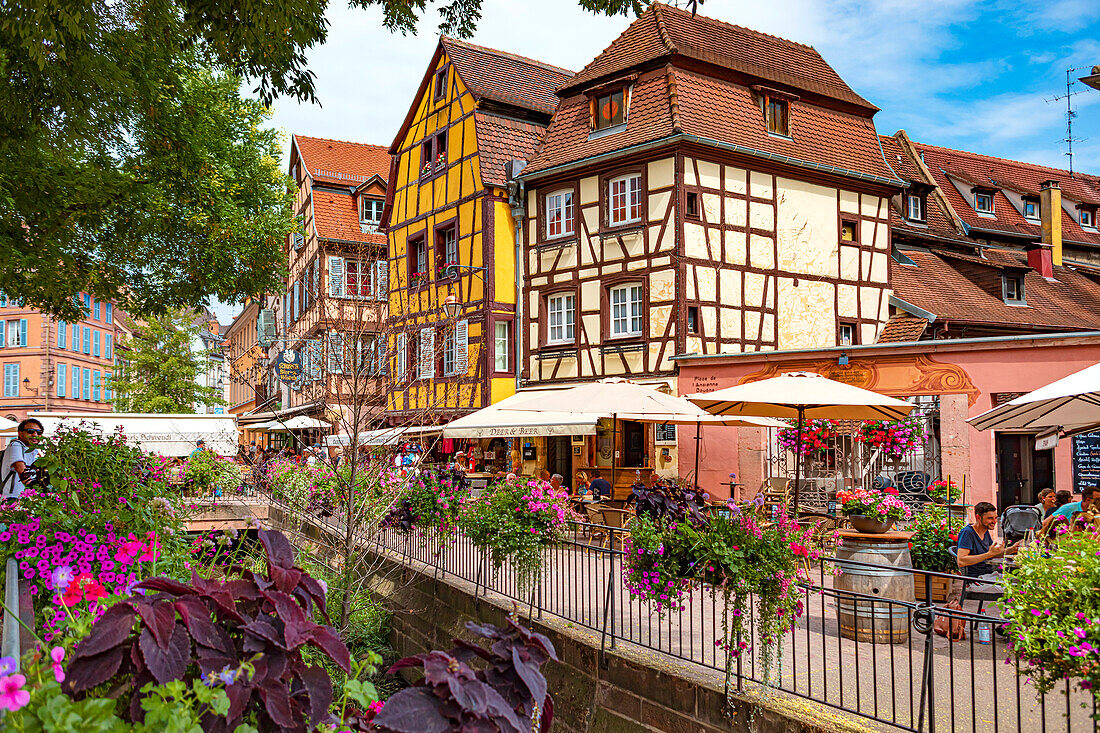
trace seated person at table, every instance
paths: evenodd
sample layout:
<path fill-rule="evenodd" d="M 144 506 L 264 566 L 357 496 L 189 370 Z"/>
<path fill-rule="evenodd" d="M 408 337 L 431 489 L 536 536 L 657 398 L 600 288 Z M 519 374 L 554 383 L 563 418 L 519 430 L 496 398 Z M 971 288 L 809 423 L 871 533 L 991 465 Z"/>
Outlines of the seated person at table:
<path fill-rule="evenodd" d="M 589 486 L 594 498 L 599 499 L 606 499 L 611 497 L 612 493 L 612 486 L 606 479 L 602 478 L 599 469 L 593 469 L 592 476 Z"/>
<path fill-rule="evenodd" d="M 1043 523 L 1040 530 L 1041 533 L 1046 533 L 1054 520 L 1054 517 L 1062 517 L 1067 521 L 1072 520 L 1073 515 L 1092 503 L 1093 495 L 1094 491 L 1092 487 L 1084 487 L 1081 494 L 1082 498 L 1081 501 L 1066 503 L 1059 507 L 1046 518 Z"/>
<path fill-rule="evenodd" d="M 996 507 L 988 502 L 980 502 L 974 506 L 974 522 L 965 526 L 959 533 L 957 549 L 959 567 L 967 577 L 976 578 L 990 577 L 995 578 L 993 566 L 987 561 L 1016 551 L 1019 542 L 1007 548 L 1000 541 L 995 543 L 989 531 L 996 527 L 998 519 Z"/>
<path fill-rule="evenodd" d="M 1034 506 L 1039 512 L 1041 518 L 1044 518 L 1056 508 L 1057 494 L 1054 489 L 1047 487 L 1040 490 L 1037 495 L 1038 503 Z"/>
<path fill-rule="evenodd" d="M 589 480 L 587 474 L 583 471 L 579 471 L 576 475 L 575 485 L 576 489 L 575 493 L 579 496 L 586 496 L 589 492 Z"/>
<path fill-rule="evenodd" d="M 558 491 L 562 489 L 563 475 L 556 473 L 551 476 L 550 481 L 551 490 Z"/>

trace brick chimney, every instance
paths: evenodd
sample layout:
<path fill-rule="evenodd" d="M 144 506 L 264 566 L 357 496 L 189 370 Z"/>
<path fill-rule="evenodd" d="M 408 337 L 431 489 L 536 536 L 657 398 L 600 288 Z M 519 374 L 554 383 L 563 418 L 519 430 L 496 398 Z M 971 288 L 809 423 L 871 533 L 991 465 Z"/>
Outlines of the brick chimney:
<path fill-rule="evenodd" d="M 1052 264 L 1059 266 L 1063 265 L 1062 250 L 1061 213 L 1062 207 L 1060 186 L 1057 180 L 1048 180 L 1040 183 L 1040 214 L 1042 229 L 1042 243 L 1050 246 Z"/>
<path fill-rule="evenodd" d="M 1029 245 L 1027 249 L 1028 266 L 1043 277 L 1049 279 L 1054 279 L 1053 269 L 1052 248 L 1049 244 L 1036 242 Z"/>

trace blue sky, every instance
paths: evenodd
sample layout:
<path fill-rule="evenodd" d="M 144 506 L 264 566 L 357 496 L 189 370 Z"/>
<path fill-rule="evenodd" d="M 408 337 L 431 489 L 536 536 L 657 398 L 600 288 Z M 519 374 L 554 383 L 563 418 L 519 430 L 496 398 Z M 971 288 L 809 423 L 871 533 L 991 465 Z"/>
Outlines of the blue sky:
<path fill-rule="evenodd" d="M 703 14 L 815 46 L 852 88 L 882 109 L 874 119 L 881 134 L 904 129 L 917 141 L 1066 168 L 1064 102 L 1044 101 L 1065 92 L 1065 69 L 1100 64 L 1100 19 L 1095 0 L 816 0 L 709 0 L 700 7 Z M 308 53 L 321 105 L 276 100 L 271 124 L 287 134 L 293 133 L 388 145 L 405 115 L 436 42 L 438 18 L 426 16 L 416 36 L 393 35 L 382 29 L 380 11 L 346 8 L 342 0 L 333 0 L 327 17 L 331 23 L 327 42 Z M 610 18 L 588 14 L 573 0 L 484 0 L 482 20 L 472 41 L 579 71 L 630 23 L 625 17 Z M 1100 93 L 1076 83 L 1074 136 L 1085 139 L 1075 145 L 1075 169 L 1100 174 Z M 235 309 L 218 307 L 218 315 L 225 323 Z"/>

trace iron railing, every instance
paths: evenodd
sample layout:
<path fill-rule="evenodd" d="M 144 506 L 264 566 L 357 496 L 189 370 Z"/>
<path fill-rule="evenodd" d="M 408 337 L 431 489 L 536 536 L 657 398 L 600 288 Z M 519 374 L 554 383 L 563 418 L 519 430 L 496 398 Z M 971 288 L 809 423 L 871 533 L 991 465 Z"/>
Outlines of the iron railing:
<path fill-rule="evenodd" d="M 408 536 L 386 529 L 369 540 L 376 550 L 408 566 L 474 583 L 476 597 L 493 596 L 518 603 L 531 617 L 554 616 L 600 635 L 602 652 L 625 642 L 714 670 L 726 677 L 728 689 L 779 690 L 875 721 L 888 730 L 971 733 L 984 732 L 1097 731 L 1095 699 L 1066 682 L 1064 686 L 1040 696 L 1027 681 L 1001 632 L 1002 618 L 973 610 L 954 611 L 931 604 L 880 597 L 877 591 L 858 593 L 837 588 L 833 576 L 837 568 L 882 570 L 881 566 L 828 557 L 814 566 L 812 581 L 800 585 L 805 612 L 793 632 L 786 634 L 776 649 L 777 662 L 766 670 L 757 642 L 727 669 L 727 654 L 714 643 L 723 638 L 723 621 L 727 610 L 721 593 L 706 587 L 692 587 L 682 610 L 656 615 L 627 592 L 621 582 L 624 529 L 574 524 L 566 541 L 546 549 L 541 577 L 530 589 L 519 589 L 509 565 L 494 570 L 487 555 L 460 534 L 443 536 L 429 530 Z M 880 621 L 882 632 L 857 640 L 842 636 L 840 627 L 860 615 Z M 950 642 L 932 629 L 937 619 L 964 621 L 967 640 Z M 931 573 L 920 576 L 930 597 L 935 576 L 965 583 L 977 582 L 950 575 Z M 757 621 L 755 609 L 750 616 L 748 634 L 755 640 Z M 989 631 L 989 643 L 979 643 L 979 631 Z"/>

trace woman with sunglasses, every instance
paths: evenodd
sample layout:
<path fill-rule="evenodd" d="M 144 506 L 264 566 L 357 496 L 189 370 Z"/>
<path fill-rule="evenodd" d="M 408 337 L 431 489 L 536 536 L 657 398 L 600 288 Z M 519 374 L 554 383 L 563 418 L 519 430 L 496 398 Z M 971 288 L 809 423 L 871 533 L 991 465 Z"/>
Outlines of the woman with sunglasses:
<path fill-rule="evenodd" d="M 37 419 L 29 418 L 20 422 L 18 426 L 18 437 L 10 442 L 4 452 L 0 470 L 0 498 L 6 499 L 20 496 L 25 488 L 24 481 L 31 481 L 31 476 L 27 474 L 34 472 L 29 470 L 39 455 L 37 445 L 43 433 L 43 425 Z"/>

